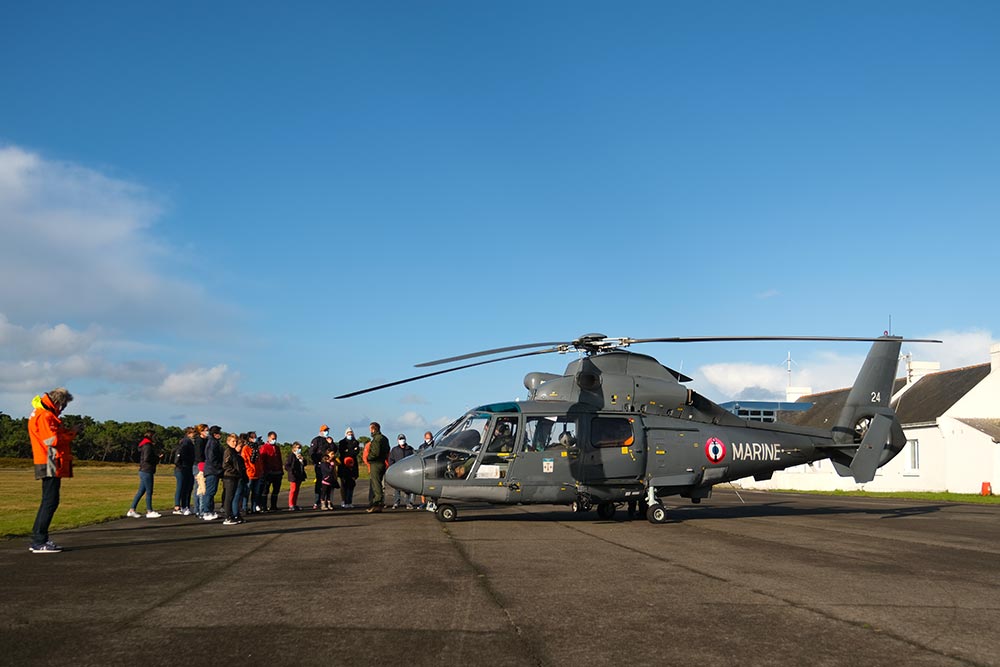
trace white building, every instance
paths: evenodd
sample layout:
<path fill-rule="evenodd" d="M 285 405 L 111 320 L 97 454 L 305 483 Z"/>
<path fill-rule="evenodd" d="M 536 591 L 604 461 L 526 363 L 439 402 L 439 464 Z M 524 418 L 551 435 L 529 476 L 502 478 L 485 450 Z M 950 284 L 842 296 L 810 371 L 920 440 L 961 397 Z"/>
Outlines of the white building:
<path fill-rule="evenodd" d="M 985 482 L 1000 494 L 1000 344 L 990 348 L 990 363 L 945 371 L 934 372 L 938 365 L 907 361 L 907 377 L 895 380 L 892 404 L 907 437 L 907 445 L 893 460 L 877 471 L 875 479 L 867 484 L 856 484 L 851 477 L 840 477 L 829 460 L 776 472 L 770 480 L 757 482 L 752 477 L 739 480 L 736 484 L 745 488 L 813 490 L 924 491 L 946 491 L 958 493 L 980 493 Z M 800 401 L 814 403 L 813 408 L 803 412 L 780 413 L 780 421 L 830 429 L 837 418 L 849 392 L 848 388 L 801 397 Z"/>

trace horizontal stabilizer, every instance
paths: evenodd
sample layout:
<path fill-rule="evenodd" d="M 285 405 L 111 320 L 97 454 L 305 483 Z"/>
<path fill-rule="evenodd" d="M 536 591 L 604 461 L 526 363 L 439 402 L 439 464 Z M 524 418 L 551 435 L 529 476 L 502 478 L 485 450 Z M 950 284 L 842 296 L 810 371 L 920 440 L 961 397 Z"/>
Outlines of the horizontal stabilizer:
<path fill-rule="evenodd" d="M 857 483 L 866 483 L 873 480 L 877 469 L 882 459 L 882 453 L 889 441 L 894 421 L 892 417 L 882 414 L 876 414 L 873 419 L 851 463 L 850 468 L 852 475 Z"/>

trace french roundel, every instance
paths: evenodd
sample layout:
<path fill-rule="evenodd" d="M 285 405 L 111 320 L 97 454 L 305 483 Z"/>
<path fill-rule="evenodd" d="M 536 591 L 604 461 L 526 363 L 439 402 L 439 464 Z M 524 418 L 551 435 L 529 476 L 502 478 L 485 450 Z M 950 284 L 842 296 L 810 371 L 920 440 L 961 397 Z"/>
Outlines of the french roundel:
<path fill-rule="evenodd" d="M 705 446 L 705 451 L 707 459 L 712 463 L 719 463 L 725 459 L 727 451 L 725 444 L 718 438 L 712 437 L 707 440 Z"/>

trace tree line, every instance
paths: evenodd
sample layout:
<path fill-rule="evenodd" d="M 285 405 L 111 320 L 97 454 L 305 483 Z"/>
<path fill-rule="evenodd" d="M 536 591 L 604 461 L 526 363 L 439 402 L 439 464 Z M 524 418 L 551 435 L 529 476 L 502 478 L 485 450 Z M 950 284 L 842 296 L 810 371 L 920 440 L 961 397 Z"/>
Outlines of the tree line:
<path fill-rule="evenodd" d="M 162 426 L 149 421 L 137 422 L 97 421 L 88 416 L 74 415 L 62 415 L 61 420 L 68 429 L 82 423 L 83 430 L 73 441 L 72 450 L 75 459 L 114 462 L 138 462 L 139 453 L 137 445 L 146 432 L 153 432 L 155 441 L 167 457 L 173 448 L 184 435 L 184 428 L 176 426 Z M 28 417 L 14 418 L 0 411 L 0 457 L 27 458 L 32 456 L 30 441 L 27 429 Z M 284 443 L 282 452 L 286 452 L 291 443 Z M 369 438 L 358 438 L 364 442 Z"/>

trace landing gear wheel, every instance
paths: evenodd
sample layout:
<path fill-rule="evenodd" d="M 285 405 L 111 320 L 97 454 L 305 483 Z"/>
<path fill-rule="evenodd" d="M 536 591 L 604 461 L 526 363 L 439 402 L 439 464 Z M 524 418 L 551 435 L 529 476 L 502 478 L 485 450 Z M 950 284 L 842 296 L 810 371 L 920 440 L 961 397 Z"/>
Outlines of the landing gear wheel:
<path fill-rule="evenodd" d="M 438 520 L 442 522 L 452 522 L 456 520 L 457 516 L 457 511 L 454 505 L 448 504 L 439 504 L 435 513 Z"/>
<path fill-rule="evenodd" d="M 606 520 L 612 519 L 616 511 L 616 507 L 614 503 L 610 502 L 603 502 L 597 505 L 597 513 L 600 518 Z"/>
<path fill-rule="evenodd" d="M 655 503 L 649 507 L 646 513 L 647 519 L 654 524 L 661 524 L 667 522 L 667 514 L 666 509 L 661 503 Z"/>

